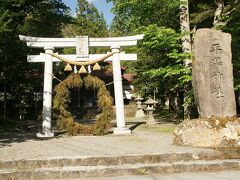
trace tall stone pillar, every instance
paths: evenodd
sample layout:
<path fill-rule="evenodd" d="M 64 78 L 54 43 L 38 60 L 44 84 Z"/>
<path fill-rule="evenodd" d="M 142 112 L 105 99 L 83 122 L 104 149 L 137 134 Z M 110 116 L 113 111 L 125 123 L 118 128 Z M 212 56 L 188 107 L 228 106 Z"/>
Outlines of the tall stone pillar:
<path fill-rule="evenodd" d="M 52 137 L 54 136 L 54 132 L 53 134 L 51 124 L 52 118 L 52 79 L 53 67 L 53 63 L 52 56 L 47 54 L 45 54 L 44 76 L 44 84 L 43 97 L 43 101 L 42 120 L 43 120 L 42 125 L 42 132 L 38 133 L 37 132 L 37 137 Z M 44 49 L 46 53 L 53 53 L 54 49 L 54 47 L 45 47 Z"/>
<path fill-rule="evenodd" d="M 234 91 L 233 80 L 233 68 L 232 64 L 231 41 L 231 34 L 225 33 L 210 29 L 200 29 L 196 31 L 194 46 L 193 50 L 194 58 L 192 70 L 192 82 L 194 90 L 194 94 L 197 104 L 199 113 L 201 118 L 214 116 L 221 117 L 231 117 L 236 116 L 236 107 Z"/>
<path fill-rule="evenodd" d="M 113 59 L 112 63 L 113 67 L 114 88 L 115 99 L 116 115 L 117 124 L 117 128 L 114 129 L 114 134 L 130 134 L 131 132 L 130 130 L 125 127 L 124 105 L 123 96 L 122 77 L 121 73 L 120 56 L 120 46 L 112 46 L 111 48 L 113 55 Z"/>

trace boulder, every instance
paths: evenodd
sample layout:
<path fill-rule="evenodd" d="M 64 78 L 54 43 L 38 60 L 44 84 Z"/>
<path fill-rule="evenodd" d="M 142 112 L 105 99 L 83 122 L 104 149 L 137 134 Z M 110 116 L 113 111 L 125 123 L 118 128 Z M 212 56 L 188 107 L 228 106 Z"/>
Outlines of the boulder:
<path fill-rule="evenodd" d="M 240 148 L 240 119 L 238 118 L 222 118 L 212 117 L 210 118 L 199 119 L 187 120 L 183 121 L 182 123 L 178 125 L 174 132 L 174 140 L 175 144 L 182 145 L 192 146 L 196 147 L 200 147 L 223 148 L 228 148 L 226 149 L 233 148 Z"/>

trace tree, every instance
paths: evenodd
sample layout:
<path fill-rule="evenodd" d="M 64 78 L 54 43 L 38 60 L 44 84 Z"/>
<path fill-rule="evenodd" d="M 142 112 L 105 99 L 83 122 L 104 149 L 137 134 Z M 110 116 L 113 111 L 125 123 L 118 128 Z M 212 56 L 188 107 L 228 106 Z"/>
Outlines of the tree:
<path fill-rule="evenodd" d="M 8 17 L 7 16 L 8 11 L 7 11 L 3 12 L 3 13 L 0 17 L 0 33 L 3 33 L 9 30 L 7 28 L 8 25 L 11 21 L 11 19 L 6 20 L 8 21 L 4 20 Z"/>
<path fill-rule="evenodd" d="M 190 31 L 189 14 L 189 9 L 188 0 L 181 0 L 180 3 L 180 24 L 182 36 L 182 51 L 185 53 L 190 53 L 192 52 L 191 41 Z M 187 99 L 187 93 L 188 95 L 190 90 L 191 92 L 191 82 L 188 83 L 187 82 L 184 88 L 184 105 L 185 103 L 184 112 L 184 118 L 190 118 L 191 114 L 191 111 L 190 106 L 186 105 L 189 103 L 186 103 Z M 191 57 L 185 59 L 185 63 L 184 61 L 186 67 L 190 68 L 191 66 L 192 60 L 191 62 Z"/>
<path fill-rule="evenodd" d="M 5 31 L 2 33 L 2 37 L 0 41 L 2 53 L 0 55 L 0 59 L 3 61 L 5 58 L 5 65 L 7 69 L 7 74 L 9 87 L 14 91 L 16 90 L 18 85 L 16 82 L 21 83 L 25 82 L 25 72 L 29 71 L 32 68 L 30 64 L 27 64 L 25 55 L 26 53 L 26 49 L 20 41 L 18 35 L 23 34 L 33 36 L 60 36 L 60 25 L 69 18 L 65 14 L 66 6 L 58 0 L 50 0 L 46 1 L 42 0 L 32 0 L 34 1 L 24 0 L 20 1 L 12 0 L 8 1 L 1 2 L 0 11 L 7 12 L 4 16 Z M 18 49 L 18 51 L 15 50 Z M 18 74 L 18 76 L 15 75 Z"/>
<path fill-rule="evenodd" d="M 26 62 L 26 54 L 27 50 L 25 46 L 20 42 L 18 35 L 23 34 L 33 36 L 35 35 L 40 36 L 44 36 L 59 35 L 60 29 L 59 25 L 61 24 L 66 16 L 66 6 L 59 0 L 0 0 L 0 12 L 1 16 L 0 21 L 1 28 L 0 33 L 0 71 L 3 78 L 0 79 L 0 91 L 5 91 L 5 96 L 7 91 L 12 94 L 15 98 L 18 93 L 20 88 L 23 87 L 26 89 L 26 87 L 32 86 L 30 79 L 26 79 L 26 73 L 31 72 L 35 65 L 32 66 Z M 40 82 L 36 85 L 40 86 Z"/>
<path fill-rule="evenodd" d="M 180 115 L 182 112 L 183 90 L 185 85 L 191 81 L 191 75 L 190 77 L 191 70 L 185 67 L 185 60 L 190 58 L 189 53 L 191 50 L 191 46 L 189 49 L 189 40 L 188 43 L 188 47 L 184 47 L 189 50 L 182 52 L 181 40 L 180 27 L 179 9 L 180 3 L 179 1 L 153 0 L 142 1 L 138 0 L 110 0 L 113 2 L 114 6 L 113 10 L 116 16 L 113 22 L 112 29 L 113 31 L 118 33 L 122 31 L 123 35 L 128 34 L 143 33 L 145 34 L 144 39 L 137 50 L 139 54 L 139 60 L 135 63 L 128 64 L 127 66 L 131 68 L 132 72 L 137 74 L 134 84 L 137 91 L 146 97 L 153 95 L 153 91 L 157 92 L 156 97 L 163 100 L 163 101 L 169 98 L 172 109 Z M 186 23 L 184 23 L 184 35 L 189 35 L 189 32 L 186 32 Z M 174 104 L 174 98 L 178 99 L 179 104 Z"/>
<path fill-rule="evenodd" d="M 180 22 L 181 32 L 183 36 L 182 41 L 182 46 L 183 52 L 187 53 L 191 53 L 192 52 L 191 43 L 190 30 L 189 15 L 188 0 L 181 0 L 180 3 Z M 186 59 L 185 64 L 187 67 L 191 63 L 191 59 Z"/>
<path fill-rule="evenodd" d="M 46 1 L 42 1 L 35 4 L 34 7 L 31 12 L 29 12 L 26 17 L 25 15 L 23 26 L 20 27 L 20 31 L 21 31 L 25 34 L 33 36 L 55 37 L 60 37 L 62 36 L 61 32 L 61 28 L 62 24 L 68 23 L 71 19 L 69 15 L 68 14 L 69 9 L 66 6 L 61 0 L 48 0 Z"/>
<path fill-rule="evenodd" d="M 76 11 L 77 16 L 72 18 L 72 22 L 66 25 L 63 25 L 63 30 L 62 28 L 63 36 L 66 37 L 73 37 L 81 35 L 83 36 L 86 35 L 92 37 L 100 37 L 107 36 L 107 29 L 106 22 L 103 16 L 103 14 L 99 14 L 98 10 L 96 8 L 92 3 L 88 3 L 88 1 L 84 0 L 78 0 L 78 7 Z"/>
<path fill-rule="evenodd" d="M 207 1 L 195 0 L 190 0 L 190 13 L 192 13 L 192 23 L 196 26 L 201 27 L 205 26 L 210 27 L 212 27 L 216 29 L 221 29 L 227 26 L 227 25 L 232 19 L 235 15 L 239 13 L 240 7 L 240 1 L 238 0 L 216 0 L 212 1 L 208 0 Z"/>
<path fill-rule="evenodd" d="M 1 16 L 0 21 L 1 28 L 0 33 L 0 65 L 1 63 L 0 70 L 1 74 L 0 83 L 0 91 L 4 91 L 3 113 L 3 120 L 6 120 L 7 100 L 7 85 L 10 82 L 8 65 L 10 64 L 9 61 L 13 53 L 11 51 L 12 48 L 15 47 L 12 43 L 12 39 L 16 36 L 14 32 L 16 32 L 17 26 L 18 23 L 22 23 L 23 21 L 24 14 L 25 14 L 23 9 L 26 7 L 22 6 L 28 2 L 26 1 L 21 1 L 21 2 L 12 0 L 14 1 L 0 1 L 0 12 Z"/>
<path fill-rule="evenodd" d="M 135 87 L 140 93 L 146 97 L 153 95 L 154 90 L 158 92 L 156 97 L 160 99 L 166 100 L 166 98 L 177 97 L 179 102 L 176 106 L 174 105 L 171 107 L 180 115 L 182 115 L 181 99 L 184 86 L 191 81 L 191 70 L 184 65 L 184 60 L 190 56 L 186 53 L 182 53 L 181 39 L 181 35 L 174 30 L 170 28 L 159 27 L 156 25 L 149 25 L 138 30 L 144 32 L 145 36 L 143 40 L 139 45 L 138 51 L 140 55 L 139 59 L 136 63 L 132 64 L 135 69 L 134 71 L 137 75 L 135 81 Z"/>
<path fill-rule="evenodd" d="M 115 17 L 113 21 L 112 26 L 113 31 L 117 32 L 122 32 L 122 34 L 130 34 L 136 29 L 142 26 L 147 26 L 153 24 L 157 24 L 160 28 L 160 26 L 164 26 L 175 29 L 179 29 L 179 20 L 178 16 L 179 10 L 179 0 L 171 0 L 173 1 L 165 0 L 144 0 L 146 1 L 138 0 L 107 0 L 113 2 L 113 10 Z"/>
<path fill-rule="evenodd" d="M 206 1 L 198 0 L 189 0 L 190 22 L 190 28 L 182 27 L 182 32 L 186 31 L 182 34 L 188 35 L 187 42 L 188 45 L 184 44 L 183 53 L 187 48 L 190 53 L 191 46 L 189 38 L 189 31 L 194 35 L 195 29 L 202 28 L 213 28 L 231 33 L 233 41 L 232 42 L 232 48 L 234 72 L 235 87 L 236 91 L 240 89 L 240 57 L 239 49 L 240 47 L 240 30 L 240 24 L 238 23 L 240 16 L 240 0 L 204 0 Z M 136 0 L 108 0 L 113 2 L 114 6 L 113 10 L 116 16 L 112 26 L 113 31 L 119 34 L 122 30 L 122 35 L 136 33 L 136 29 L 142 26 L 147 27 L 154 24 L 159 27 L 164 26 L 174 29 L 178 32 L 181 30 L 179 25 L 179 21 L 176 21 L 177 17 L 185 18 L 188 13 L 182 14 L 182 11 L 179 12 L 179 5 L 186 5 L 187 0 L 175 1 L 170 1 L 166 2 L 163 0 L 155 1 L 157 0 L 148 0 L 144 1 Z M 146 52 L 139 52 L 140 54 L 139 59 L 143 58 L 147 64 L 146 59 L 153 64 L 149 64 L 148 68 L 156 67 L 169 72 L 169 74 L 176 72 L 172 69 L 162 64 L 155 65 L 152 61 L 156 60 L 155 51 L 153 49 L 149 49 L 148 58 L 142 56 Z M 160 86 L 159 82 L 163 82 L 164 76 L 158 76 L 158 78 L 154 78 L 149 81 L 150 77 L 149 76 L 143 77 L 142 79 L 135 82 L 140 83 L 147 79 L 149 83 L 144 87 L 153 87 Z M 144 64 L 138 67 L 137 76 L 144 72 L 140 70 Z M 160 71 L 153 70 L 155 75 L 161 74 Z M 152 41 L 159 43 L 156 39 L 152 38 Z M 171 67 L 175 67 L 178 63 L 175 64 L 171 64 Z M 177 58 L 181 63 L 181 58 L 177 56 Z M 168 84 L 171 90 L 174 87 Z M 161 53 L 157 55 L 161 58 Z M 156 38 L 159 36 L 155 33 Z M 164 53 L 160 49 L 159 52 Z M 187 74 L 190 71 L 186 70 Z M 186 83 L 186 80 L 181 82 Z M 184 23 L 181 20 L 180 23 Z"/>

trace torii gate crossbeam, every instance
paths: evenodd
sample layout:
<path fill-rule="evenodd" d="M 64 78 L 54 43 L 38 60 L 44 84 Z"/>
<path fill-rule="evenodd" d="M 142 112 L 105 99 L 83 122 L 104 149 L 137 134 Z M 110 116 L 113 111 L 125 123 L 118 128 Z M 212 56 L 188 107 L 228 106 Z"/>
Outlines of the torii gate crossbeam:
<path fill-rule="evenodd" d="M 73 55 L 58 55 L 67 58 L 74 59 L 78 61 L 85 61 L 91 57 L 96 58 L 100 57 L 103 55 L 92 54 L 88 54 L 89 47 L 110 47 L 112 53 L 114 53 L 112 57 L 108 58 L 107 61 L 112 61 L 113 69 L 114 88 L 115 100 L 116 114 L 117 126 L 114 130 L 114 134 L 129 134 L 132 132 L 126 128 L 124 112 L 123 93 L 122 80 L 120 60 L 137 60 L 137 54 L 130 54 L 120 53 L 120 48 L 127 46 L 133 46 L 137 44 L 137 41 L 143 39 L 143 35 L 130 36 L 126 37 L 95 38 L 89 38 L 86 36 L 79 36 L 75 38 L 45 38 L 24 36 L 20 35 L 19 37 L 21 41 L 25 41 L 28 47 L 35 48 L 41 48 L 45 50 L 45 53 L 53 53 L 56 48 L 64 48 L 75 47 L 77 54 Z M 51 126 L 52 116 L 52 84 L 53 62 L 60 61 L 48 54 L 42 54 L 38 55 L 28 55 L 28 62 L 44 62 L 44 73 L 43 108 L 42 116 L 43 120 L 42 127 L 42 131 L 36 135 L 39 137 L 54 137 Z"/>

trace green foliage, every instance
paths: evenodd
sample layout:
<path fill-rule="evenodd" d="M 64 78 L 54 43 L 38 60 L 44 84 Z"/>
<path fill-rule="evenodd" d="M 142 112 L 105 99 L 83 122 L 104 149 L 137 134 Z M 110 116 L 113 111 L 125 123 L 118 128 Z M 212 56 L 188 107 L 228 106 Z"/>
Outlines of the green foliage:
<path fill-rule="evenodd" d="M 108 133 L 109 128 L 110 130 L 111 124 L 112 108 L 113 100 L 106 88 L 105 83 L 97 77 L 89 75 L 81 79 L 80 74 L 70 74 L 67 78 L 55 87 L 56 94 L 53 101 L 54 107 L 56 114 L 57 120 L 57 124 L 60 129 L 66 129 L 69 135 L 86 134 L 103 135 Z M 75 122 L 70 111 L 68 109 L 68 103 L 70 103 L 70 89 L 79 87 L 78 88 L 83 86 L 84 83 L 85 88 L 88 89 L 92 88 L 98 90 L 97 98 L 98 97 L 97 103 L 99 108 L 101 112 L 95 124 L 87 126 Z"/>
<path fill-rule="evenodd" d="M 21 34 L 33 36 L 60 36 L 60 24 L 69 18 L 65 14 L 66 6 L 58 0 L 4 0 L 0 0 L 0 24 L 1 28 L 0 35 L 0 73 L 5 75 L 7 83 L 7 88 L 9 92 L 13 94 L 17 94 L 21 86 L 27 87 L 29 84 L 38 90 L 41 85 L 39 79 L 30 78 L 33 71 L 35 74 L 36 72 L 41 73 L 43 68 L 37 64 L 31 64 L 27 63 L 26 59 L 27 49 L 25 45 L 20 41 L 18 35 Z M 0 89 L 3 85 L 3 81 L 0 80 Z M 39 53 L 40 51 L 32 50 L 31 51 Z"/>
<path fill-rule="evenodd" d="M 190 18 L 192 26 L 196 26 L 197 28 L 208 27 L 213 27 L 216 29 L 224 29 L 228 24 L 234 17 L 237 14 L 239 14 L 240 8 L 240 1 L 230 0 L 217 0 L 213 1 L 209 0 L 204 1 L 200 0 L 189 0 L 190 10 Z M 214 17 L 216 14 L 217 6 L 221 3 L 224 5 L 220 13 L 219 11 L 219 15 L 217 24 L 214 24 Z"/>
<path fill-rule="evenodd" d="M 141 28 L 140 31 L 143 31 L 145 35 L 143 41 L 139 44 L 139 48 L 138 50 L 140 54 L 139 61 L 134 64 L 136 75 L 137 73 L 135 84 L 138 90 L 143 92 L 142 94 L 152 95 L 153 90 L 157 88 L 159 93 L 158 96 L 163 96 L 169 92 L 173 92 L 183 88 L 185 84 L 191 81 L 191 69 L 184 67 L 184 61 L 189 55 L 181 52 L 181 36 L 174 30 L 169 28 L 159 27 L 156 25 L 149 25 L 151 26 Z"/>
<path fill-rule="evenodd" d="M 240 93 L 240 50 L 239 52 L 240 46 L 240 22 L 237 20 L 240 19 L 240 11 L 237 13 L 232 14 L 230 19 L 227 24 L 223 29 L 223 31 L 230 33 L 232 36 L 232 58 L 233 64 L 234 82 L 236 92 Z"/>
<path fill-rule="evenodd" d="M 210 0 L 205 1 L 197 0 L 190 0 L 189 3 L 190 19 L 190 23 L 192 26 L 196 26 L 196 28 L 203 27 L 208 27 L 213 25 L 213 20 L 216 7 L 214 2 Z"/>
<path fill-rule="evenodd" d="M 7 19 L 8 10 L 4 12 L 0 17 L 0 33 L 2 33 L 8 31 L 10 30 L 7 28 L 8 24 L 11 22 L 11 19 Z M 6 19 L 8 20 L 5 20 Z"/>
<path fill-rule="evenodd" d="M 139 53 L 138 62 L 134 63 L 125 63 L 124 65 L 128 67 L 133 72 L 137 74 L 135 82 L 135 86 L 140 93 L 147 96 L 152 95 L 154 90 L 159 98 L 166 97 L 173 93 L 175 96 L 185 88 L 185 95 L 184 104 L 194 106 L 193 99 L 193 94 L 189 85 L 187 94 L 186 92 L 185 85 L 191 82 L 191 69 L 184 67 L 184 60 L 191 58 L 191 55 L 182 53 L 181 46 L 181 36 L 176 32 L 180 31 L 179 24 L 179 2 L 183 3 L 184 1 L 145 0 L 147 1 L 135 0 L 107 0 L 113 2 L 114 7 L 113 11 L 116 15 L 112 25 L 112 30 L 118 35 L 135 34 L 144 32 L 145 36 L 143 40 L 136 51 Z M 212 28 L 219 29 L 232 34 L 232 48 L 234 72 L 235 89 L 239 91 L 240 87 L 240 50 L 240 26 L 239 22 L 240 14 L 240 1 L 230 0 L 215 0 L 217 1 L 208 0 L 204 1 L 200 0 L 189 0 L 190 20 L 190 24 L 193 31 L 193 36 L 195 30 L 201 28 Z M 223 9 L 219 8 L 222 2 L 224 6 Z M 173 34 L 172 29 L 177 30 Z M 166 27 L 168 28 L 162 28 L 162 26 Z"/>
<path fill-rule="evenodd" d="M 149 0 L 145 1 L 137 0 L 108 0 L 114 3 L 113 11 L 116 15 L 111 28 L 116 35 L 124 35 L 142 33 L 145 35 L 143 40 L 139 42 L 139 46 L 134 50 L 139 54 L 137 62 L 124 63 L 125 66 L 128 67 L 128 71 L 137 75 L 134 81 L 135 92 L 145 97 L 151 96 L 155 95 L 156 99 L 161 99 L 163 104 L 168 97 L 179 97 L 178 109 L 180 109 L 183 95 L 182 94 L 184 86 L 191 81 L 191 69 L 186 68 L 184 65 L 185 60 L 192 57 L 191 55 L 182 53 L 181 36 L 178 32 L 180 31 L 179 9 L 180 1 L 156 0 Z"/>
<path fill-rule="evenodd" d="M 21 27 L 21 31 L 22 31 L 27 35 L 35 36 L 52 37 L 61 37 L 61 27 L 63 23 L 66 23 L 70 21 L 70 16 L 67 15 L 68 9 L 65 4 L 58 0 L 49 0 L 47 1 L 41 1 L 35 4 L 35 6 L 33 10 L 25 17 L 23 26 Z"/>
<path fill-rule="evenodd" d="M 113 21 L 112 26 L 113 31 L 119 34 L 130 34 L 136 29 L 142 26 L 147 26 L 152 24 L 156 24 L 159 26 L 167 26 L 171 28 L 178 29 L 179 27 L 179 20 L 178 16 L 179 10 L 179 0 L 171 0 L 173 1 L 165 0 L 111 0 L 107 0 L 112 2 L 114 6 L 113 11 L 116 15 Z"/>
<path fill-rule="evenodd" d="M 64 24 L 63 27 L 62 32 L 64 37 L 73 37 L 81 35 L 83 36 L 86 35 L 90 37 L 100 37 L 107 36 L 107 29 L 106 22 L 103 16 L 103 14 L 99 14 L 98 10 L 96 8 L 92 3 L 88 3 L 88 1 L 84 0 L 78 0 L 78 7 L 76 11 L 77 16 L 72 18 L 72 22 L 67 24 Z"/>

